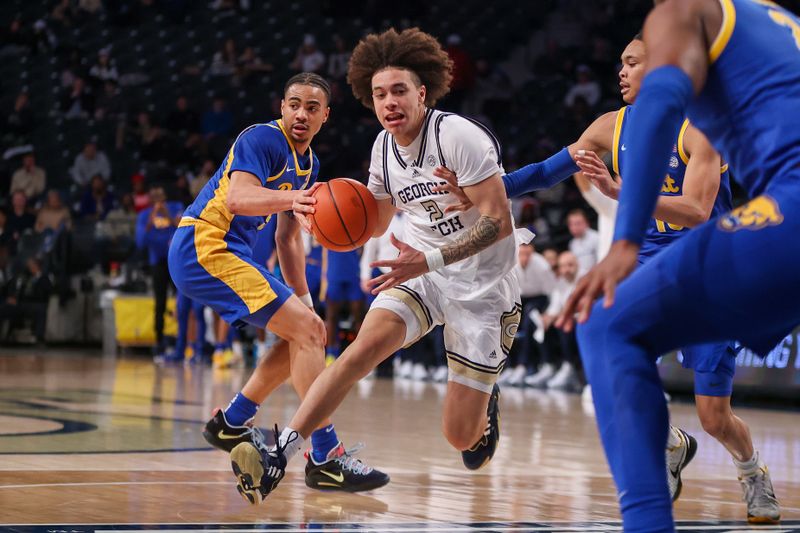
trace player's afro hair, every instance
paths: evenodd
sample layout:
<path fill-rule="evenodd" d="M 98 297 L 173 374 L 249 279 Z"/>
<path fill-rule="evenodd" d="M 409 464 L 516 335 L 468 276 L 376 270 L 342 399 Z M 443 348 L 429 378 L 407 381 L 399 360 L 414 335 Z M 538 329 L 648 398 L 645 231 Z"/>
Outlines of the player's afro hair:
<path fill-rule="evenodd" d="M 362 39 L 354 49 L 349 63 L 347 81 L 351 85 L 354 96 L 368 108 L 373 109 L 371 80 L 375 73 L 389 67 L 393 67 L 408 70 L 416 77 L 416 81 L 427 88 L 425 105 L 432 107 L 438 100 L 449 92 L 452 77 L 453 63 L 438 41 L 432 36 L 416 28 L 406 29 L 399 33 L 393 28 L 379 34 L 371 34 Z"/>

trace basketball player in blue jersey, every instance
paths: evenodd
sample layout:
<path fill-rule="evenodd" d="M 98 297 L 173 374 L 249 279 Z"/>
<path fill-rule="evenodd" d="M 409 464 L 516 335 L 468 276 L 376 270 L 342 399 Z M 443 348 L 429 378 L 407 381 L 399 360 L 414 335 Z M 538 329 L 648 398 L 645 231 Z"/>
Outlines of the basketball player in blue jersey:
<path fill-rule="evenodd" d="M 567 330 L 579 322 L 578 335 L 587 374 L 592 385 L 600 435 L 617 486 L 625 531 L 674 532 L 668 488 L 663 479 L 667 415 L 655 362 L 658 355 L 682 346 L 736 339 L 756 352 L 764 354 L 800 323 L 800 249 L 796 240 L 800 225 L 800 70 L 800 19 L 776 5 L 762 0 L 666 0 L 655 7 L 645 22 L 644 37 L 648 52 L 648 68 L 636 104 L 637 110 L 629 125 L 634 143 L 627 145 L 628 160 L 611 253 L 581 280 L 558 321 Z M 686 115 L 730 164 L 732 174 L 753 199 L 746 204 L 696 228 L 637 269 L 639 250 L 668 165 L 670 149 Z"/>
<path fill-rule="evenodd" d="M 321 295 L 325 302 L 326 327 L 328 334 L 328 342 L 326 348 L 326 364 L 332 363 L 341 353 L 341 346 L 339 338 L 339 318 L 344 307 L 353 318 L 353 331 L 357 333 L 363 318 L 363 306 L 365 296 L 360 287 L 360 254 L 358 250 L 346 252 L 339 252 L 322 250 L 322 275 L 325 280 L 325 291 Z"/>
<path fill-rule="evenodd" d="M 684 120 L 672 148 L 667 173 L 661 188 L 655 212 L 657 218 L 650 219 L 637 262 L 643 264 L 676 240 L 687 234 L 688 229 L 728 211 L 732 208 L 728 170 L 704 135 Z M 730 401 L 734 376 L 736 351 L 731 342 L 721 342 L 683 348 L 683 366 L 695 370 L 695 389 L 697 412 L 704 429 L 728 449 L 737 467 L 751 521 L 775 522 L 780 518 L 780 508 L 775 498 L 768 472 L 755 452 L 748 426 L 732 412 Z M 530 165 L 503 177 L 510 196 L 516 195 L 516 189 L 533 190 L 542 188 L 540 183 L 564 177 L 568 172 L 580 169 L 602 192 L 616 199 L 619 193 L 619 185 L 611 178 L 605 164 L 596 153 L 611 153 L 613 170 L 620 176 L 626 176 L 628 146 L 633 142 L 628 124 L 636 107 L 630 105 L 616 111 L 606 113 L 595 121 L 578 140 L 566 149 L 576 159 L 578 167 L 563 161 L 564 173 L 554 166 L 550 171 L 556 176 L 544 175 L 536 177 L 532 171 L 538 164 Z M 678 427 L 671 426 L 668 435 L 667 474 L 672 500 L 678 499 L 682 486 L 681 471 L 695 455 L 696 440 Z M 633 104 L 640 89 L 647 58 L 644 42 L 638 34 L 627 46 L 621 56 L 622 68 L 619 74 L 622 98 L 626 103 Z M 439 169 L 436 173 L 452 184 L 454 175 L 446 169 Z M 460 192 L 451 185 L 441 188 L 462 196 Z"/>
<path fill-rule="evenodd" d="M 290 376 L 301 399 L 324 368 L 325 327 L 320 318 L 314 313 L 305 277 L 304 256 L 299 220 L 313 211 L 315 183 L 320 166 L 310 147 L 310 142 L 328 118 L 330 90 L 326 81 L 314 73 L 300 73 L 287 81 L 281 106 L 281 119 L 248 127 L 235 140 L 220 168 L 185 212 L 173 239 L 169 254 L 170 271 L 177 287 L 188 296 L 213 308 L 229 323 L 235 326 L 247 324 L 269 329 L 283 340 L 260 363 L 242 390 L 224 411 L 218 409 L 203 431 L 207 442 L 229 452 L 242 441 L 262 446 L 260 433 L 252 427 L 252 420 L 267 395 Z M 368 490 L 386 484 L 389 477 L 351 457 L 339 441 L 330 420 L 326 420 L 313 432 L 306 470 L 306 484 L 313 488 L 353 491 Z M 288 287 L 271 275 L 263 265 L 253 259 L 258 230 L 272 214 L 277 216 L 276 240 L 277 252 Z M 243 497 L 254 504 L 253 496 L 242 491 Z M 241 467 L 234 462 L 234 471 Z"/>

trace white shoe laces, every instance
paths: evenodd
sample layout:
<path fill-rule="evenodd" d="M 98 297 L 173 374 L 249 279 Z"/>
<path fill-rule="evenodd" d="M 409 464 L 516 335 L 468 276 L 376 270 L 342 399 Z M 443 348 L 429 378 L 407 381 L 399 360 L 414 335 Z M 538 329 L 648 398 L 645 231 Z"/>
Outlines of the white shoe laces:
<path fill-rule="evenodd" d="M 360 442 L 355 444 L 352 448 L 346 449 L 344 451 L 340 456 L 334 458 L 333 460 L 340 464 L 343 469 L 350 471 L 358 475 L 367 475 L 373 471 L 373 468 L 352 456 L 362 450 L 366 446 Z"/>

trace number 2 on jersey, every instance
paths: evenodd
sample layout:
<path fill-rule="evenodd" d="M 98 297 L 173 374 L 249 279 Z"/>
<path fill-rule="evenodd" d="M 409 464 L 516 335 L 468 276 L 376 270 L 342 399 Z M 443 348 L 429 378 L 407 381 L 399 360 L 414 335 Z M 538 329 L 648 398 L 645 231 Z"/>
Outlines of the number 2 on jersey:
<path fill-rule="evenodd" d="M 427 200 L 422 202 L 421 203 L 422 207 L 429 213 L 431 222 L 435 222 L 444 218 L 444 214 L 441 209 L 435 201 L 431 200 Z"/>

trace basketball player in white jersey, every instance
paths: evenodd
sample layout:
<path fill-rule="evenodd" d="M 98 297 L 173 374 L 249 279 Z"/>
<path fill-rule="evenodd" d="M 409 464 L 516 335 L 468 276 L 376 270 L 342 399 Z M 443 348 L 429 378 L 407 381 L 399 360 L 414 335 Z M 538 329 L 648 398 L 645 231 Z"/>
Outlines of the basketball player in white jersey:
<path fill-rule="evenodd" d="M 384 129 L 374 143 L 370 168 L 369 188 L 378 201 L 380 220 L 375 235 L 384 234 L 397 208 L 404 212 L 404 243 L 392 236 L 400 255 L 394 260 L 374 262 L 372 266 L 391 268 L 368 283 L 378 296 L 366 316 L 356 340 L 317 378 L 291 422 L 276 439 L 278 447 L 266 452 L 248 444 L 236 446 L 231 457 L 239 491 L 258 504 L 282 479 L 287 461 L 298 452 L 319 421 L 335 410 L 355 383 L 395 351 L 416 341 L 437 325 L 443 323 L 449 370 L 442 422 L 443 433 L 452 446 L 461 452 L 463 464 L 470 469 L 478 469 L 493 457 L 499 438 L 497 376 L 502 370 L 518 325 L 521 311 L 519 285 L 514 269 L 517 249 L 509 203 L 501 177 L 500 148 L 495 138 L 482 126 L 460 116 L 431 109 L 448 91 L 453 64 L 434 37 L 412 28 L 399 33 L 391 29 L 379 35 L 369 35 L 357 45 L 350 60 L 348 78 L 355 96 L 375 113 Z M 474 207 L 466 212 L 445 214 L 447 207 L 459 201 L 452 194 L 432 191 L 435 186 L 444 183 L 432 173 L 440 164 L 453 170 Z"/>

